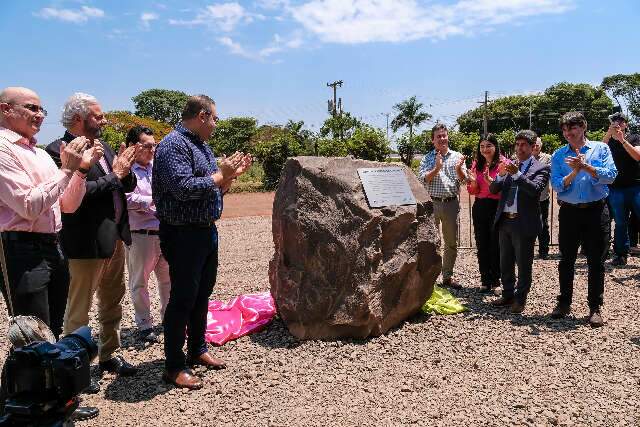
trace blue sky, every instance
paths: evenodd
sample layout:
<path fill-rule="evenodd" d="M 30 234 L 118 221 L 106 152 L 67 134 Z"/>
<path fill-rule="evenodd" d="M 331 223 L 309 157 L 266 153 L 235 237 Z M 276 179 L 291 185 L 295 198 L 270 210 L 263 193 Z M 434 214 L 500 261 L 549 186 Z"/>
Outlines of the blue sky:
<path fill-rule="evenodd" d="M 477 104 L 487 89 L 491 97 L 540 91 L 559 81 L 600 83 L 604 75 L 640 72 L 640 32 L 636 29 L 640 14 L 639 0 L 604 1 L 600 0 L 269 0 L 227 1 L 172 0 L 142 1 L 56 0 L 46 1 L 0 0 L 0 32 L 3 62 L 0 86 L 19 85 L 36 89 L 49 113 L 39 137 L 43 143 L 61 136 L 60 111 L 65 99 L 76 90 L 96 95 L 106 110 L 133 110 L 131 97 L 143 90 L 153 88 L 177 89 L 189 93 L 205 93 L 216 99 L 220 117 L 248 115 L 256 117 L 261 123 L 283 123 L 289 119 L 304 120 L 308 127 L 316 131 L 327 116 L 327 101 L 331 94 L 325 83 L 342 78 L 344 85 L 339 91 L 345 110 L 373 125 L 385 127 L 384 113 L 392 112 L 392 106 L 408 96 L 417 95 L 437 121 L 454 122 L 456 115 Z"/>

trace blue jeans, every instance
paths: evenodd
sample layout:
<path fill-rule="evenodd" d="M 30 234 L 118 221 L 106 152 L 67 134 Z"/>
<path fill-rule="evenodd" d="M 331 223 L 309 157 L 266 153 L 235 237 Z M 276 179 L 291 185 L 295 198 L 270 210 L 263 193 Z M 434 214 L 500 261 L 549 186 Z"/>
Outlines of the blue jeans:
<path fill-rule="evenodd" d="M 218 238 L 215 226 L 207 228 L 187 226 L 175 226 L 160 222 L 160 238 L 161 250 L 169 265 L 169 272 L 171 283 L 170 295 L 163 321 L 164 331 L 165 369 L 171 373 L 187 368 L 186 357 L 182 349 L 187 335 L 187 350 L 189 357 L 196 357 L 206 352 L 207 348 L 204 336 L 206 329 L 209 297 L 212 292 L 216 280 L 218 261 Z"/>
<path fill-rule="evenodd" d="M 615 188 L 610 188 L 609 203 L 612 215 L 615 222 L 614 233 L 614 254 L 624 256 L 628 255 L 630 244 L 628 230 L 628 220 L 630 211 L 634 212 L 636 216 L 640 216 L 640 186 L 631 186 L 633 187 Z"/>

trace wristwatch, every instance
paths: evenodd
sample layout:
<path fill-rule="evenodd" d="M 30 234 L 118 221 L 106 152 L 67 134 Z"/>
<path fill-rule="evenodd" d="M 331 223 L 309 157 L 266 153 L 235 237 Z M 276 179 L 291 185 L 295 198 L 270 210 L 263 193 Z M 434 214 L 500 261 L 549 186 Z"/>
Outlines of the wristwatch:
<path fill-rule="evenodd" d="M 89 169 L 85 169 L 85 168 L 80 167 L 76 170 L 78 170 L 78 172 L 83 173 L 81 174 L 87 175 L 89 171 Z"/>

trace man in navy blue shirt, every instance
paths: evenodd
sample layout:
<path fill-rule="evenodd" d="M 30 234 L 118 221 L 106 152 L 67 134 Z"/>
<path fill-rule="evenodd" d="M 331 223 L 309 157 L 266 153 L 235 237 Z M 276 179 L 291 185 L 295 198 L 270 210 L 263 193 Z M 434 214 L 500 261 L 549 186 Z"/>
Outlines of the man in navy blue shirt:
<path fill-rule="evenodd" d="M 569 143 L 553 152 L 551 165 L 551 184 L 556 193 L 560 205 L 559 218 L 559 247 L 562 257 L 559 266 L 560 293 L 557 306 L 550 315 L 554 318 L 561 318 L 569 314 L 572 298 L 575 263 L 579 245 L 581 241 L 587 257 L 588 273 L 588 302 L 590 310 L 589 321 L 592 327 L 599 327 L 605 325 L 599 309 L 603 305 L 604 283 L 604 262 L 609 243 L 610 231 L 609 213 L 605 200 L 609 193 L 608 185 L 616 178 L 617 170 L 609 147 L 605 143 L 588 141 L 585 136 L 587 125 L 585 117 L 579 112 L 568 112 L 561 117 L 560 124 L 564 137 Z"/>
<path fill-rule="evenodd" d="M 164 379 L 180 388 L 199 389 L 203 383 L 188 369 L 189 365 L 200 365 L 216 369 L 224 368 L 225 363 L 208 352 L 204 336 L 206 328 L 208 301 L 215 283 L 218 263 L 218 237 L 215 221 L 220 218 L 223 206 L 223 196 L 234 180 L 251 166 L 251 156 L 237 153 L 218 162 L 206 141 L 211 137 L 218 120 L 214 101 L 206 95 L 197 95 L 189 98 L 182 114 L 182 121 L 158 145 L 153 166 L 152 194 L 160 224 L 159 231 L 161 250 L 169 265 L 170 278 L 172 285 L 163 321 L 165 340 L 164 345 L 166 361 Z M 187 356 L 182 350 L 187 335 Z"/>

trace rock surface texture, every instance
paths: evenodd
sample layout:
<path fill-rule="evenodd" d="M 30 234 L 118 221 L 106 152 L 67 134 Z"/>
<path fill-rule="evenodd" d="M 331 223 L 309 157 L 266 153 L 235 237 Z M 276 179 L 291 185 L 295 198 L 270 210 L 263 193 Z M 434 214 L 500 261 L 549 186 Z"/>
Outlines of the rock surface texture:
<path fill-rule="evenodd" d="M 279 313 L 292 334 L 301 339 L 332 339 L 346 337 L 361 338 L 381 335 L 417 312 L 431 293 L 436 279 L 440 272 L 439 237 L 432 218 L 433 208 L 427 192 L 412 172 L 405 167 L 407 179 L 417 201 L 416 205 L 369 208 L 357 171 L 358 168 L 390 167 L 390 164 L 347 158 L 298 157 L 287 160 L 274 201 L 272 227 L 275 250 L 269 269 L 271 290 Z"/>

